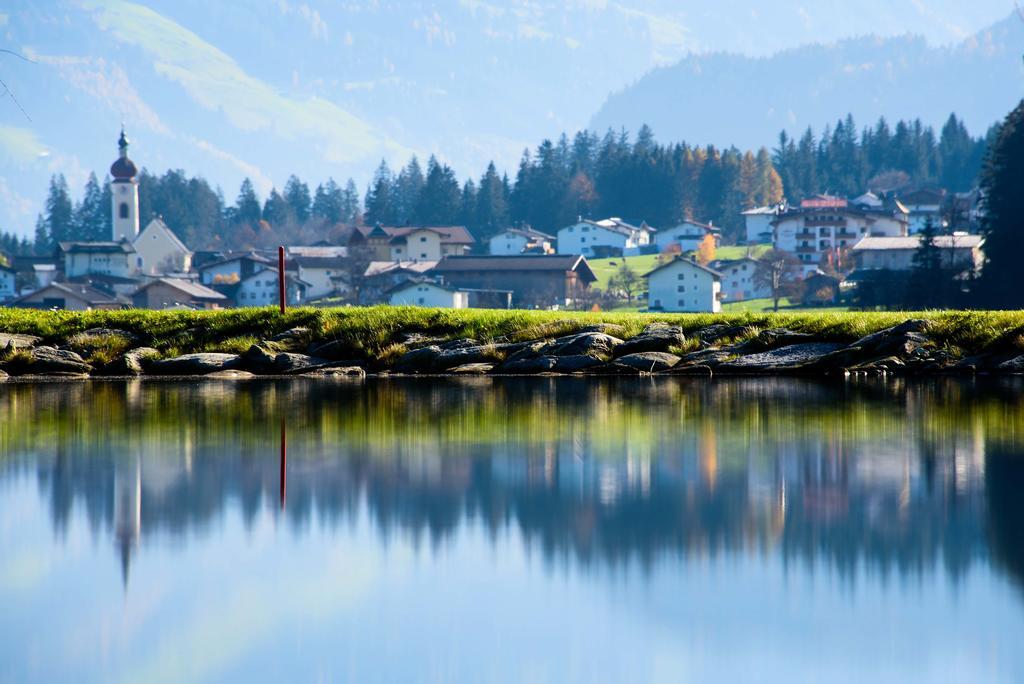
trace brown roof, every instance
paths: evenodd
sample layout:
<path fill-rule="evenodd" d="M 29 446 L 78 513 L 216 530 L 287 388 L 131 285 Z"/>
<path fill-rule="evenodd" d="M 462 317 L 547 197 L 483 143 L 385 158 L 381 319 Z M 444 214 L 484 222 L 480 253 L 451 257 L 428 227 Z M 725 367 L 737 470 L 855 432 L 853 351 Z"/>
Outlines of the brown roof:
<path fill-rule="evenodd" d="M 195 299 L 220 300 L 226 299 L 225 295 L 217 291 L 195 282 L 188 280 L 177 278 L 171 278 L 163 277 L 148 283 L 137 290 L 136 294 L 158 283 L 161 283 L 174 288 L 186 294 Z"/>
<path fill-rule="evenodd" d="M 530 271 L 534 272 L 555 271 L 575 271 L 587 282 L 598 280 L 584 257 L 580 255 L 499 255 L 497 256 L 447 256 L 439 262 L 434 271 L 441 274 L 474 271 Z"/>
<path fill-rule="evenodd" d="M 702 265 L 691 259 L 686 258 L 682 256 L 676 256 L 674 259 L 653 269 L 644 275 L 644 277 L 648 277 L 656 272 L 674 265 L 681 262 L 697 268 L 706 272 L 717 278 L 721 278 L 722 274 L 715 270 L 706 266 Z"/>
<path fill-rule="evenodd" d="M 401 241 L 409 234 L 415 231 L 426 230 L 440 234 L 442 243 L 449 244 L 474 244 L 475 240 L 465 226 L 419 226 L 391 227 L 377 226 L 375 227 L 357 227 L 356 231 L 364 238 L 376 231 L 382 231 L 394 241 Z"/>

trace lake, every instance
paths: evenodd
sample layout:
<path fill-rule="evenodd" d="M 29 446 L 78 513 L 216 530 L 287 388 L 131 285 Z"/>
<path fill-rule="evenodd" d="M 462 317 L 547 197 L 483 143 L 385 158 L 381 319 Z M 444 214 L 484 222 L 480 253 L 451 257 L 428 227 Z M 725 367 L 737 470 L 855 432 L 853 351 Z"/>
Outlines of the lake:
<path fill-rule="evenodd" d="M 478 378 L 14 384 L 0 385 L 0 682 L 459 681 L 533 682 L 764 681 L 795 682 L 1024 682 L 1024 380 L 815 382 L 780 379 L 686 379 Z"/>

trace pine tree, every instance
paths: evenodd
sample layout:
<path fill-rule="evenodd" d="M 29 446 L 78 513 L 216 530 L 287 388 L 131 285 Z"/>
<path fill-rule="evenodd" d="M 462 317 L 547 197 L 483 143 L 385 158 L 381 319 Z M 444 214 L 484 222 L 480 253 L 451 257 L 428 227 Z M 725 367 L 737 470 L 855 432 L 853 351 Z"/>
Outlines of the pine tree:
<path fill-rule="evenodd" d="M 453 225 L 458 222 L 461 199 L 461 191 L 454 173 L 450 167 L 442 164 L 432 155 L 428 162 L 427 172 L 423 188 L 419 198 L 414 222 L 418 225 L 431 226 Z"/>
<path fill-rule="evenodd" d="M 74 239 L 74 233 L 73 206 L 66 181 L 62 173 L 51 177 L 48 194 L 45 204 L 45 220 L 49 244 L 50 251 L 60 242 Z"/>
<path fill-rule="evenodd" d="M 74 213 L 74 239 L 86 241 L 109 240 L 111 233 L 111 225 L 106 219 L 106 207 L 102 190 L 94 173 L 90 173 L 81 201 L 76 207 Z"/>
<path fill-rule="evenodd" d="M 253 184 L 249 178 L 245 178 L 241 184 L 238 196 L 236 200 L 232 218 L 235 222 L 252 225 L 256 225 L 259 221 L 261 217 L 261 209 L 259 200 L 256 195 Z"/>
<path fill-rule="evenodd" d="M 459 215 L 457 222 L 473 231 L 476 229 L 475 223 L 477 212 L 476 208 L 477 200 L 477 190 L 475 184 L 472 179 L 468 179 L 463 186 L 461 197 Z"/>
<path fill-rule="evenodd" d="M 985 214 L 982 223 L 982 231 L 986 239 L 985 247 L 986 261 L 982 275 L 982 288 L 985 304 L 991 308 L 1024 308 L 1024 291 L 1021 287 L 1019 258 L 1024 252 L 1024 194 L 1021 190 L 1021 180 L 1024 176 L 1024 99 L 1003 122 L 986 163 L 982 184 Z"/>
<path fill-rule="evenodd" d="M 366 194 L 365 205 L 365 222 L 370 225 L 393 225 L 395 221 L 395 209 L 393 201 L 394 196 L 392 175 L 386 161 L 382 161 L 375 173 L 374 178 Z"/>
<path fill-rule="evenodd" d="M 420 196 L 423 190 L 425 180 L 417 158 L 413 156 L 407 165 L 399 174 L 394 183 L 394 195 L 393 200 L 396 223 L 405 224 L 414 220 Z"/>
<path fill-rule="evenodd" d="M 361 210 L 358 190 L 354 180 L 350 178 L 347 182 L 342 194 L 341 207 L 341 220 L 350 224 L 354 224 L 360 221 L 361 217 Z"/>
<path fill-rule="evenodd" d="M 49 255 L 53 253 L 55 248 L 49 229 L 48 225 L 42 214 L 38 214 L 35 226 L 33 250 L 35 255 L 40 256 Z"/>
<path fill-rule="evenodd" d="M 908 290 L 906 294 L 906 302 L 909 309 L 923 310 L 949 304 L 944 301 L 946 288 L 945 279 L 953 277 L 944 267 L 941 250 L 936 241 L 939 231 L 930 217 L 926 222 L 920 234 L 920 243 L 913 257 L 912 268 L 908 283 Z"/>
<path fill-rule="evenodd" d="M 262 218 L 274 228 L 282 227 L 295 220 L 294 214 L 291 206 L 281 193 L 278 192 L 275 187 L 271 192 L 263 208 Z"/>
<path fill-rule="evenodd" d="M 301 224 L 309 219 L 311 208 L 311 200 L 309 188 L 305 183 L 301 182 L 297 176 L 291 175 L 288 179 L 284 189 L 283 196 L 290 208 L 294 220 Z"/>
<path fill-rule="evenodd" d="M 311 209 L 311 215 L 324 220 L 329 224 L 335 224 L 344 221 L 344 203 L 343 192 L 332 177 L 324 184 L 317 185 Z"/>
<path fill-rule="evenodd" d="M 492 161 L 481 178 L 477 194 L 475 226 L 477 239 L 481 242 L 486 240 L 509 225 L 510 221 L 506 183 L 498 175 Z"/>

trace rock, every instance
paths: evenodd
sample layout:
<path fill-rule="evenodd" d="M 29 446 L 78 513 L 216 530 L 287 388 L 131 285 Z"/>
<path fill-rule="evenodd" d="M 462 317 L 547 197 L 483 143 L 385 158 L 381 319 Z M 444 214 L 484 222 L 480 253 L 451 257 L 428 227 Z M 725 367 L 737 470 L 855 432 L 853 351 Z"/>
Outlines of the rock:
<path fill-rule="evenodd" d="M 505 363 L 517 362 L 522 360 L 536 358 L 542 355 L 542 351 L 547 347 L 550 342 L 546 340 L 541 340 L 537 341 L 520 343 L 519 348 L 508 355 L 505 360 Z"/>
<path fill-rule="evenodd" d="M 275 372 L 285 374 L 301 372 L 314 367 L 322 366 L 328 362 L 324 359 L 316 358 L 302 354 L 285 352 L 275 355 L 273 362 L 273 368 Z"/>
<path fill-rule="evenodd" d="M 606 360 L 611 357 L 613 351 L 617 346 L 623 344 L 622 340 L 603 333 L 579 333 L 559 338 L 553 341 L 541 350 L 541 354 L 556 356 L 568 356 L 585 355 L 597 357 Z"/>
<path fill-rule="evenodd" d="M 436 345 L 443 351 L 449 351 L 473 348 L 481 346 L 479 341 L 469 338 L 460 338 L 458 339 L 450 340 Z"/>
<path fill-rule="evenodd" d="M 203 376 L 204 379 L 240 380 L 257 378 L 257 376 L 250 372 L 242 370 L 232 369 L 212 372 Z"/>
<path fill-rule="evenodd" d="M 641 352 L 623 356 L 616 359 L 615 364 L 621 366 L 640 372 L 649 373 L 664 371 L 677 365 L 681 360 L 679 356 L 663 352 Z"/>
<path fill-rule="evenodd" d="M 330 360 L 341 360 L 350 359 L 363 356 L 349 342 L 341 340 L 334 340 L 319 344 L 311 344 L 307 349 L 309 355 Z"/>
<path fill-rule="evenodd" d="M 664 325 L 657 327 L 648 326 L 640 335 L 625 341 L 614 348 L 616 356 L 623 356 L 637 353 L 652 352 L 668 352 L 671 348 L 680 346 L 685 343 L 686 339 L 681 327 Z"/>
<path fill-rule="evenodd" d="M 127 376 L 138 375 L 144 372 L 147 361 L 160 357 L 158 350 L 148 347 L 139 347 L 128 351 L 101 368 L 101 374 L 107 376 Z"/>
<path fill-rule="evenodd" d="M 699 330 L 697 334 L 702 344 L 707 345 L 712 345 L 717 343 L 721 340 L 741 336 L 746 334 L 748 330 L 748 326 L 742 326 L 719 324 L 714 324 Z"/>
<path fill-rule="evenodd" d="M 223 353 L 192 353 L 168 359 L 154 361 L 150 366 L 149 371 L 154 374 L 165 375 L 203 375 L 224 370 L 234 370 L 242 363 L 239 355 Z"/>
<path fill-rule="evenodd" d="M 663 372 L 664 374 L 671 375 L 687 376 L 710 377 L 713 375 L 713 369 L 710 365 L 698 364 L 688 365 L 680 364 Z"/>
<path fill-rule="evenodd" d="M 312 331 L 307 327 L 300 326 L 289 329 L 269 338 L 269 342 L 273 343 L 276 350 L 284 352 L 292 352 L 307 347 L 312 339 Z"/>
<path fill-rule="evenodd" d="M 525 348 L 523 343 L 501 343 L 497 344 L 478 345 L 445 350 L 443 347 L 440 353 L 435 357 L 432 363 L 432 370 L 437 373 L 462 365 L 484 363 L 496 363 Z"/>
<path fill-rule="evenodd" d="M 7 379 L 9 378 L 9 376 L 5 371 L 1 370 L 0 371 L 0 382 L 2 382 Z"/>
<path fill-rule="evenodd" d="M 866 353 L 874 355 L 887 355 L 896 353 L 902 348 L 908 351 L 929 341 L 925 336 L 919 334 L 929 326 L 928 321 L 921 319 L 911 319 L 898 325 L 872 333 L 863 337 L 850 345 L 863 349 Z M 906 349 L 909 344 L 911 349 Z"/>
<path fill-rule="evenodd" d="M 805 343 L 782 347 L 774 350 L 753 354 L 744 355 L 721 364 L 718 370 L 725 371 L 750 372 L 770 372 L 778 370 L 793 370 L 813 365 L 825 356 L 845 347 L 845 345 L 836 343 Z"/>
<path fill-rule="evenodd" d="M 731 359 L 735 354 L 731 352 L 717 349 L 706 349 L 687 354 L 682 357 L 679 365 L 705 366 L 714 367 Z"/>
<path fill-rule="evenodd" d="M 555 364 L 551 371 L 559 373 L 574 373 L 594 368 L 598 366 L 605 365 L 603 361 L 590 355 L 583 354 L 555 357 Z"/>
<path fill-rule="evenodd" d="M 395 341 L 409 349 L 415 349 L 427 346 L 439 346 L 447 341 L 445 338 L 434 336 L 427 336 L 417 332 L 401 332 L 396 336 Z"/>
<path fill-rule="evenodd" d="M 356 366 L 330 366 L 307 370 L 299 375 L 305 377 L 328 378 L 344 378 L 357 379 L 365 377 L 366 373 L 362 367 Z"/>
<path fill-rule="evenodd" d="M 804 333 L 800 333 L 783 328 L 774 328 L 761 331 L 754 337 L 742 344 L 743 351 L 765 351 L 785 346 L 810 342 L 814 339 L 812 335 Z"/>
<path fill-rule="evenodd" d="M 0 333 L 0 349 L 14 350 L 19 349 L 28 349 L 33 347 L 41 341 L 40 337 L 31 335 L 10 333 Z"/>
<path fill-rule="evenodd" d="M 507 361 L 497 368 L 497 372 L 508 374 L 534 374 L 548 372 L 554 370 L 556 363 L 555 357 L 549 356 L 540 356 L 531 358 L 523 358 Z"/>
<path fill-rule="evenodd" d="M 264 374 L 269 374 L 275 372 L 275 362 L 277 354 L 264 348 L 262 345 L 252 345 L 247 351 L 242 354 L 240 358 L 242 367 L 252 372 Z"/>
<path fill-rule="evenodd" d="M 998 370 L 1009 373 L 1024 373 L 1024 355 L 1021 355 L 1003 362 L 998 365 Z"/>
<path fill-rule="evenodd" d="M 415 349 L 405 352 L 395 363 L 393 368 L 396 372 L 411 373 L 421 373 L 430 372 L 433 368 L 434 361 L 440 355 L 442 351 L 440 347 L 432 344 L 431 346 Z"/>
<path fill-rule="evenodd" d="M 93 338 L 119 337 L 129 341 L 132 344 L 137 344 L 139 340 L 138 336 L 131 332 L 120 329 L 96 327 L 88 329 L 72 337 Z"/>
<path fill-rule="evenodd" d="M 601 323 L 584 327 L 577 331 L 577 333 L 600 333 L 620 338 L 624 335 L 625 330 L 621 325 L 606 323 Z"/>
<path fill-rule="evenodd" d="M 449 370 L 450 373 L 460 375 L 478 375 L 490 373 L 494 369 L 495 365 L 491 363 L 470 363 L 455 367 Z"/>
<path fill-rule="evenodd" d="M 72 351 L 63 350 L 48 346 L 32 348 L 28 357 L 22 356 L 17 356 L 5 363 L 5 370 L 14 375 L 47 375 L 55 373 L 86 374 L 92 371 L 92 366 L 86 363 L 80 355 Z"/>

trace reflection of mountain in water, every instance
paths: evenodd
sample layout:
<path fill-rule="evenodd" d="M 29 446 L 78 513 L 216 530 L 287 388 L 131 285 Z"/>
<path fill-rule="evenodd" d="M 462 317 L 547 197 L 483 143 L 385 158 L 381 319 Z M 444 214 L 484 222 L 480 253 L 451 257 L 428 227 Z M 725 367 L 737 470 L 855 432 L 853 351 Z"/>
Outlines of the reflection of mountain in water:
<path fill-rule="evenodd" d="M 279 502 L 278 417 L 288 415 L 288 499 L 284 514 L 299 535 L 312 519 L 340 525 L 367 511 L 384 536 L 401 534 L 436 543 L 479 521 L 496 535 L 514 526 L 548 560 L 571 559 L 582 564 L 649 563 L 660 555 L 691 557 L 772 552 L 801 563 L 823 560 L 850 578 L 863 566 L 903 575 L 931 571 L 941 564 L 954 579 L 987 553 L 990 538 L 1006 568 L 1024 578 L 1019 540 L 1021 460 L 1011 453 L 1022 423 L 1015 387 L 972 389 L 955 383 L 861 388 L 776 381 L 706 382 L 528 381 L 489 383 L 372 382 L 367 384 L 107 385 L 8 388 L 0 398 L 0 413 L 7 422 L 35 416 L 21 439 L 7 434 L 2 445 L 10 473 L 34 468 L 51 505 L 53 526 L 60 535 L 73 515 L 85 515 L 93 529 L 115 537 L 126 567 L 139 538 L 198 534 L 235 506 L 247 521 Z M 1001 456 L 986 478 L 986 445 L 995 443 Z"/>

